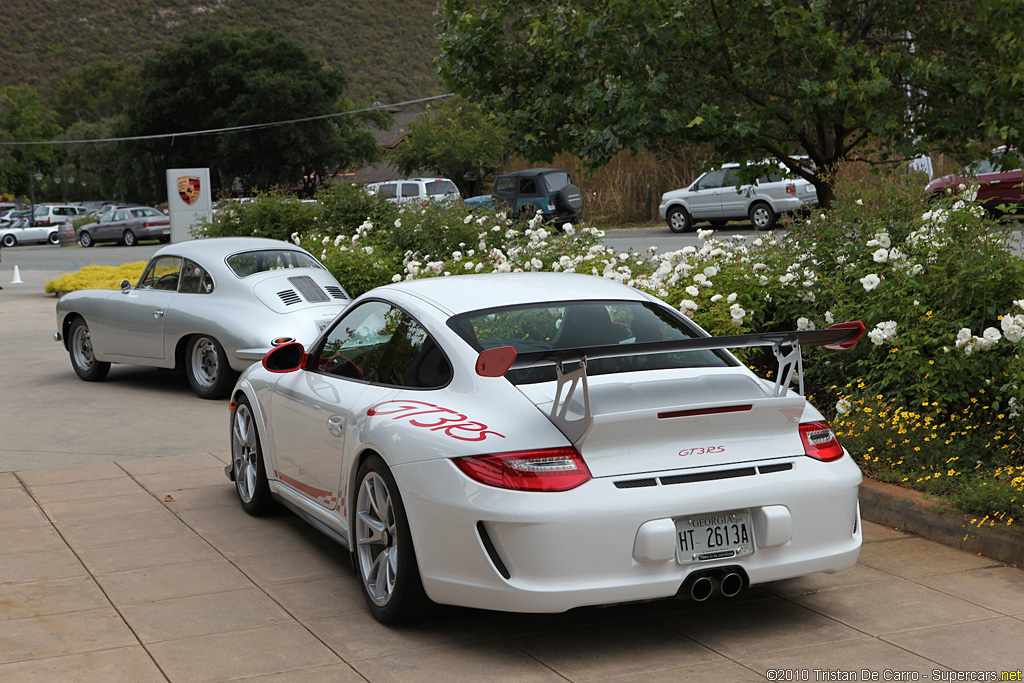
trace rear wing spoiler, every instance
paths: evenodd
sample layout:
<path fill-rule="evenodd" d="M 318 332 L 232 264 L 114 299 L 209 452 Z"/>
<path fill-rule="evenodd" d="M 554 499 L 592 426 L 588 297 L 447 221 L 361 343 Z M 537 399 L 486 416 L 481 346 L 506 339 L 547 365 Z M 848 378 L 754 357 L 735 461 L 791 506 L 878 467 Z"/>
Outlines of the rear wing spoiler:
<path fill-rule="evenodd" d="M 853 348 L 864 333 L 865 327 L 861 320 L 835 324 L 824 330 L 784 331 L 675 340 L 536 351 L 519 353 L 511 346 L 486 349 L 479 354 L 476 364 L 476 372 L 483 377 L 500 377 L 514 369 L 554 364 L 556 371 L 557 389 L 548 418 L 575 444 L 579 444 L 592 424 L 586 368 L 588 359 L 642 355 L 647 354 L 770 346 L 779 364 L 773 391 L 773 397 L 784 396 L 796 372 L 799 394 L 804 394 L 801 346 L 824 346 L 831 349 L 844 350 Z M 581 388 L 584 407 L 584 417 L 576 420 L 567 419 L 569 406 L 577 388 Z M 577 368 L 568 372 L 563 371 L 565 363 L 580 363 Z"/>

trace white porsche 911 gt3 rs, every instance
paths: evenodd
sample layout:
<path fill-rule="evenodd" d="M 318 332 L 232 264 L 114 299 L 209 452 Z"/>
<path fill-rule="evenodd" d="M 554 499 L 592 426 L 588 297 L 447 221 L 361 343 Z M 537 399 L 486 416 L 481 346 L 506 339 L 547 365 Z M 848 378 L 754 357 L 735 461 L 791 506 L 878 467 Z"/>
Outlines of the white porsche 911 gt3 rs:
<path fill-rule="evenodd" d="M 800 346 L 851 347 L 864 331 L 859 321 L 823 330 L 712 337 L 660 300 L 603 278 L 576 274 L 520 273 L 445 277 L 397 283 L 368 292 L 349 305 L 308 350 L 296 342 L 279 346 L 241 375 L 233 394 L 231 418 L 232 464 L 226 468 L 248 513 L 260 514 L 279 501 L 351 550 L 369 609 L 383 623 L 413 618 L 432 602 L 514 612 L 561 612 L 575 607 L 679 596 L 702 600 L 714 594 L 735 595 L 750 585 L 852 566 L 862 545 L 857 492 L 862 473 L 836 439 L 823 416 L 788 385 L 802 373 Z M 780 361 L 776 382 L 760 379 L 726 349 L 768 345 Z"/>

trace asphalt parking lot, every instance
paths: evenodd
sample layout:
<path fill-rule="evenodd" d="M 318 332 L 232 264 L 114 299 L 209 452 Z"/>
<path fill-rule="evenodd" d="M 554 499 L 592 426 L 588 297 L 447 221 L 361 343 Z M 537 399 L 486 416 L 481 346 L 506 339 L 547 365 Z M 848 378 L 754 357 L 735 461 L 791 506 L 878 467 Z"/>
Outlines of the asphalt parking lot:
<path fill-rule="evenodd" d="M 289 514 L 256 520 L 241 510 L 222 468 L 228 459 L 228 404 L 195 398 L 184 377 L 171 372 L 115 366 L 104 383 L 80 382 L 60 344 L 52 342 L 55 297 L 43 294 L 43 283 L 61 272 L 20 268 L 21 284 L 10 283 L 17 249 L 5 250 L 0 277 L 0 525 L 0 681 L 293 681 L 665 681 L 1020 680 L 1024 657 L 1024 570 L 868 522 L 860 562 L 851 570 L 756 587 L 734 600 L 715 598 L 703 603 L 670 601 L 577 610 L 563 615 L 521 615 L 448 608 L 428 622 L 399 628 L 382 627 L 366 612 L 345 553 Z"/>

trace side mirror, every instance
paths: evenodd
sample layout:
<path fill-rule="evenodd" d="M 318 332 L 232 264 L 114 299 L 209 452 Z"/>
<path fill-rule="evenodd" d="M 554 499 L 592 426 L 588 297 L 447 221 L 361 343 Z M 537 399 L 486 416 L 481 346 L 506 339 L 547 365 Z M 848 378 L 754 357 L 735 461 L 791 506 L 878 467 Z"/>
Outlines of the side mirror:
<path fill-rule="evenodd" d="M 296 371 L 305 365 L 306 355 L 303 345 L 298 342 L 288 342 L 275 347 L 266 354 L 262 360 L 263 367 L 272 373 L 288 373 Z"/>
<path fill-rule="evenodd" d="M 123 291 L 127 290 L 131 288 L 131 284 L 129 280 L 125 279 L 121 281 L 120 285 L 120 289 Z"/>

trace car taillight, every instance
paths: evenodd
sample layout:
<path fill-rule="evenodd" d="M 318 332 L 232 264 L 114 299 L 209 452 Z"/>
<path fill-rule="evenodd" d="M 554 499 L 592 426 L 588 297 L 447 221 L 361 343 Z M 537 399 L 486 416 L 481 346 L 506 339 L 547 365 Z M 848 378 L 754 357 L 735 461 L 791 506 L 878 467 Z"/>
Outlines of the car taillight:
<path fill-rule="evenodd" d="M 556 201 L 554 197 L 549 197 L 548 200 L 548 206 L 547 210 L 550 211 L 555 211 L 556 207 Z"/>
<path fill-rule="evenodd" d="M 791 195 L 795 195 L 796 193 L 796 189 L 795 184 L 791 183 L 790 183 L 786 185 L 786 190 L 787 194 Z"/>
<path fill-rule="evenodd" d="M 819 460 L 827 462 L 839 459 L 845 453 L 826 420 L 799 424 L 799 431 L 806 455 Z"/>
<path fill-rule="evenodd" d="M 169 225 L 169 221 L 165 220 L 163 221 L 147 222 L 143 223 L 143 227 L 153 227 L 164 226 Z"/>
<path fill-rule="evenodd" d="M 456 466 L 470 478 L 484 484 L 501 488 L 525 491 L 566 491 L 581 485 L 592 477 L 579 452 L 574 447 L 559 447 L 480 456 L 469 456 L 453 459 Z"/>

